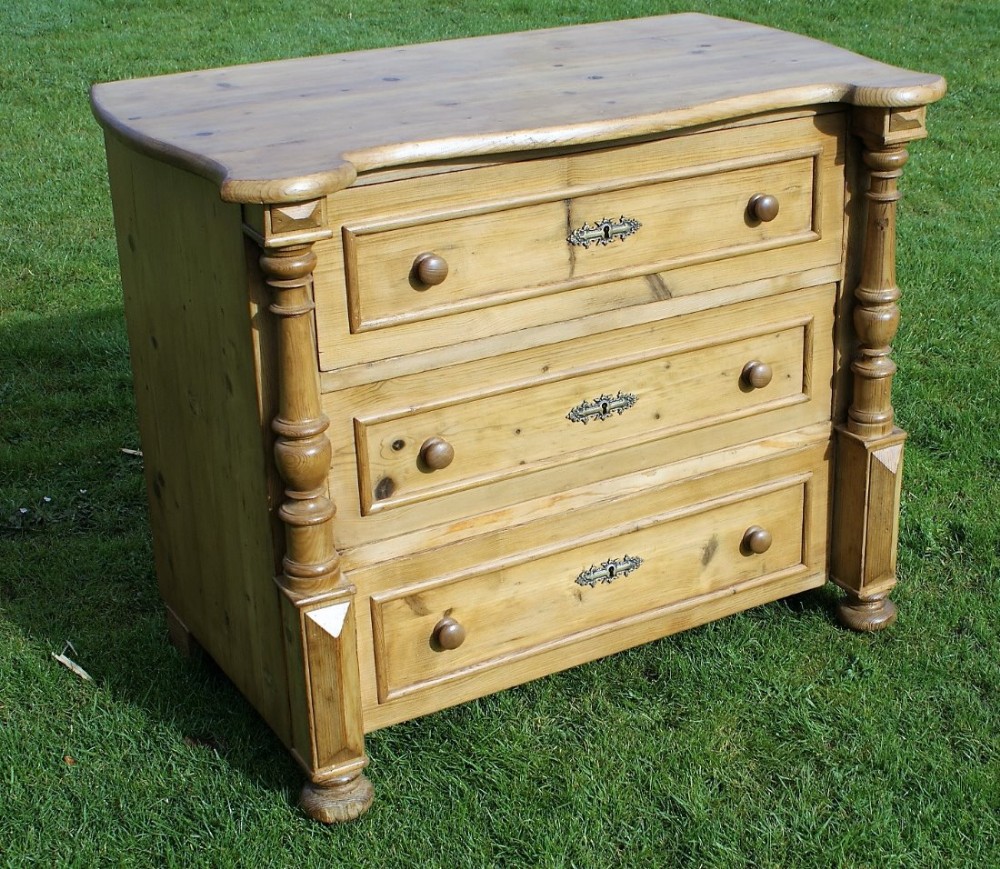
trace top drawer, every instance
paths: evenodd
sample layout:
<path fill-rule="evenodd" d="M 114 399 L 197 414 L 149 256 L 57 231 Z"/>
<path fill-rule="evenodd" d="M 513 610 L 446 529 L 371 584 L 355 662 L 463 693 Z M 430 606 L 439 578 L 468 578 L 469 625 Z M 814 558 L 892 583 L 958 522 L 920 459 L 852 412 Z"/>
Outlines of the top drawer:
<path fill-rule="evenodd" d="M 546 201 L 478 213 L 481 208 L 498 206 L 475 204 L 467 210 L 345 228 L 345 263 L 351 332 L 363 332 L 495 305 L 540 292 L 551 292 L 619 272 L 653 272 L 705 258 L 716 259 L 752 250 L 817 239 L 813 224 L 816 147 L 750 157 L 756 165 L 722 170 L 715 167 L 691 168 L 692 177 L 654 179 L 618 178 L 592 186 L 610 188 L 591 192 L 584 186 L 548 193 Z"/>
<path fill-rule="evenodd" d="M 330 199 L 331 213 L 342 234 L 321 249 L 316 291 L 321 367 L 329 369 L 577 317 L 668 299 L 676 295 L 839 262 L 843 202 L 842 115 L 834 114 L 765 123 L 589 152 L 353 188 Z"/>

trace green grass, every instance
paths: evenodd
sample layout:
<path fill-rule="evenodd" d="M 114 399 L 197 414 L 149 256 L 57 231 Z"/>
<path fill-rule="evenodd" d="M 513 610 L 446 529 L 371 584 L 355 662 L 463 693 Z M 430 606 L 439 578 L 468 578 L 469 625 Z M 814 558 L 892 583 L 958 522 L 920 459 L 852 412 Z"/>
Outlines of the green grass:
<path fill-rule="evenodd" d="M 609 4 L 561 0 L 458 3 L 301 2 L 17 0 L 0 8 L 0 728 L 0 864 L 13 865 L 714 866 L 1000 866 L 1000 543 L 999 234 L 1000 77 L 996 76 L 996 3 L 823 0 Z M 324 52 L 671 11 L 691 7 L 804 32 L 897 64 L 944 73 L 951 94 L 931 112 L 932 137 L 910 149 L 900 230 L 904 323 L 896 345 L 898 418 L 910 432 L 902 519 L 898 625 L 880 636 L 856 636 L 835 626 L 829 589 L 754 611 L 492 697 L 375 734 L 368 741 L 377 799 L 369 815 L 353 825 L 328 829 L 303 819 L 293 805 L 301 775 L 277 741 L 226 680 L 207 664 L 183 660 L 168 646 L 155 586 L 139 461 L 119 451 L 137 442 L 101 136 L 89 113 L 86 90 L 94 81 Z M 95 682 L 83 683 L 51 659 L 68 638 Z"/>

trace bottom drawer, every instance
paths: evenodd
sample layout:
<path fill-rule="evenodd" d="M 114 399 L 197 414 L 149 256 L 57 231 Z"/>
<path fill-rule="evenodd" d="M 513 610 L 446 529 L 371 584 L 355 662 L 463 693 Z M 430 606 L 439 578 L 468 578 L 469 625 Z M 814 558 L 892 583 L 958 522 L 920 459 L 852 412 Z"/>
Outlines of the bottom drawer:
<path fill-rule="evenodd" d="M 816 497 L 825 497 L 825 481 L 816 487 L 813 471 L 799 468 L 752 486 L 685 506 L 669 505 L 657 491 L 636 496 L 626 505 L 608 504 L 604 513 L 607 530 L 596 530 L 567 544 L 510 558 L 502 562 L 434 581 L 372 595 L 373 634 L 378 696 L 380 704 L 479 670 L 498 667 L 540 649 L 603 631 L 611 632 L 624 621 L 681 601 L 694 600 L 733 586 L 774 581 L 823 569 L 815 563 L 816 523 L 810 521 Z"/>

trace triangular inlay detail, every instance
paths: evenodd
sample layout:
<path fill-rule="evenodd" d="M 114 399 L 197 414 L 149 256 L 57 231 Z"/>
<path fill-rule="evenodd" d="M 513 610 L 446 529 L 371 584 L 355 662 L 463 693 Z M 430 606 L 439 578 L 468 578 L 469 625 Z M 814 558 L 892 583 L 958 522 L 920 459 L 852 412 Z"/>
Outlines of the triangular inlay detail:
<path fill-rule="evenodd" d="M 873 453 L 873 458 L 894 474 L 898 471 L 903 449 L 903 444 L 896 444 L 877 451 Z"/>
<path fill-rule="evenodd" d="M 306 614 L 308 618 L 333 637 L 338 639 L 341 634 L 350 602 L 343 602 L 310 611 Z"/>

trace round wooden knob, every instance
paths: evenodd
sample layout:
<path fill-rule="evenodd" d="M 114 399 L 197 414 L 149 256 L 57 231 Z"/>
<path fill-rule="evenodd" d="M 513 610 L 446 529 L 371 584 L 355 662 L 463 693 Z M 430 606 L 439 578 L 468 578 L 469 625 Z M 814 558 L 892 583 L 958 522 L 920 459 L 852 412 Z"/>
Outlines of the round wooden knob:
<path fill-rule="evenodd" d="M 741 376 L 742 380 L 748 385 L 757 389 L 765 387 L 771 382 L 773 375 L 772 367 L 763 361 L 754 360 L 747 363 L 744 367 Z"/>
<path fill-rule="evenodd" d="M 434 253 L 427 252 L 419 255 L 414 261 L 412 269 L 412 274 L 419 283 L 428 286 L 435 286 L 441 284 L 446 279 L 449 269 L 447 262 L 444 258 Z"/>
<path fill-rule="evenodd" d="M 445 617 L 438 622 L 434 629 L 433 636 L 436 645 L 445 650 L 453 650 L 461 646 L 466 637 L 466 630 L 459 622 L 449 617 Z"/>
<path fill-rule="evenodd" d="M 772 536 L 769 531 L 759 526 L 755 525 L 747 529 L 743 538 L 743 545 L 746 549 L 755 554 L 763 554 L 771 547 L 772 541 Z"/>
<path fill-rule="evenodd" d="M 432 470 L 441 470 L 449 466 L 453 461 L 455 454 L 454 447 L 441 437 L 433 437 L 424 442 L 420 450 L 420 457 L 423 463 Z"/>
<path fill-rule="evenodd" d="M 765 222 L 769 222 L 775 219 L 779 211 L 779 204 L 778 200 L 774 195 L 759 193 L 751 197 L 748 204 L 748 210 L 751 216 L 760 221 Z"/>

